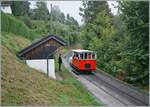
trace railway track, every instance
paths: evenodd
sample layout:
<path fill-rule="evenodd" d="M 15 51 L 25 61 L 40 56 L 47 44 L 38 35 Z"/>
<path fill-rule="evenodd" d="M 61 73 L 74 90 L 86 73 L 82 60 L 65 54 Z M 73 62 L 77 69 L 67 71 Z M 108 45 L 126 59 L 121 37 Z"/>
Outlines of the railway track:
<path fill-rule="evenodd" d="M 123 88 L 119 87 L 120 88 L 113 86 L 115 85 L 110 82 L 104 80 L 100 77 L 95 74 L 94 75 L 90 75 L 88 78 L 88 76 L 84 76 L 87 80 L 91 82 L 97 86 L 101 89 L 108 93 L 109 95 L 116 99 L 123 104 L 127 106 L 130 105 L 137 105 L 139 106 L 148 105 L 148 99 L 147 101 L 145 98 L 149 96 L 144 95 L 143 94 L 141 98 L 141 96 L 139 97 L 132 95 L 132 93 L 137 93 L 135 92 L 131 92 L 128 90 L 125 89 L 127 88 Z M 90 78 L 95 78 L 94 80 Z M 144 99 L 145 99 L 146 100 L 142 100 Z M 103 88 L 104 87 L 106 88 Z"/>
<path fill-rule="evenodd" d="M 70 53 L 68 52 L 63 59 L 63 62 L 65 66 L 69 71 L 73 73 L 73 74 L 81 83 L 85 87 L 93 94 L 98 101 L 103 103 L 105 105 L 112 106 L 116 105 L 121 106 L 148 106 L 149 104 L 149 94 L 142 91 L 124 82 L 117 80 L 113 77 L 107 74 L 102 71 L 98 70 L 95 72 L 91 74 L 82 74 L 78 75 L 76 71 L 69 65 L 69 61 Z M 99 72 L 101 73 L 98 73 Z"/>

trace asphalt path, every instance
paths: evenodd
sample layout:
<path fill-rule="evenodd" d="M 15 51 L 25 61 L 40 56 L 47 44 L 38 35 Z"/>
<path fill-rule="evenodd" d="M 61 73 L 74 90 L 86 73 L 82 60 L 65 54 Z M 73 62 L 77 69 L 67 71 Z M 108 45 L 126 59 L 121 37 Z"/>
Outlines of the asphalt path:
<path fill-rule="evenodd" d="M 69 61 L 70 56 L 71 58 L 71 54 L 69 51 L 63 58 L 63 62 L 65 66 L 81 83 L 84 87 L 88 89 L 91 94 L 96 98 L 98 102 L 102 103 L 107 106 L 148 106 L 149 104 L 149 94 L 133 86 L 122 81 L 116 79 L 110 75 L 104 72 L 99 69 L 97 69 L 94 73 L 90 74 L 78 74 L 78 72 L 70 66 Z"/>

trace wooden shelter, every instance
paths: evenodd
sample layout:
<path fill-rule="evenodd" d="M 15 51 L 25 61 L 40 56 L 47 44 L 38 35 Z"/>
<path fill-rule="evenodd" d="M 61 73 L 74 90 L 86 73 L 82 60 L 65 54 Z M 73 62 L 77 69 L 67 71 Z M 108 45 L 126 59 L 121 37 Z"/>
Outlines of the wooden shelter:
<path fill-rule="evenodd" d="M 53 35 L 48 35 L 50 36 L 45 37 L 25 48 L 19 52 L 18 52 L 17 56 L 22 59 L 26 61 L 27 65 L 40 71 L 44 71 L 42 72 L 47 73 L 47 75 L 51 77 L 56 78 L 55 75 L 55 70 L 54 55 L 56 52 L 56 50 L 62 46 L 65 46 L 66 44 L 66 42 L 64 40 L 57 36 Z"/>

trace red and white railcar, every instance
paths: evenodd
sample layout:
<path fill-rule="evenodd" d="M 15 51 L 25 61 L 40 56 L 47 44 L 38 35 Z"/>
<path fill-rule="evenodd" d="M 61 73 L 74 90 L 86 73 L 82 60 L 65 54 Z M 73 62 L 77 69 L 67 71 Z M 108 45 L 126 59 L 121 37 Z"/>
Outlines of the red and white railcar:
<path fill-rule="evenodd" d="M 87 50 L 83 50 L 80 49 L 76 50 L 72 50 L 72 54 L 70 60 L 70 64 L 76 69 L 83 72 L 84 71 L 88 71 L 92 72 L 92 71 L 96 70 L 96 55 L 94 51 Z"/>

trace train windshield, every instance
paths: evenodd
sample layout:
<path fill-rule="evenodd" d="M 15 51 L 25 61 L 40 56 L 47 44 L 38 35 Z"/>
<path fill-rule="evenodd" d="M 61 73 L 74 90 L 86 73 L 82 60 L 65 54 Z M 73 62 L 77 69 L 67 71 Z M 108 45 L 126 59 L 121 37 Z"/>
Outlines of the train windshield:
<path fill-rule="evenodd" d="M 85 52 L 87 53 L 83 52 L 85 53 L 79 53 L 80 60 L 81 59 L 96 59 L 95 54 L 94 52 Z"/>

